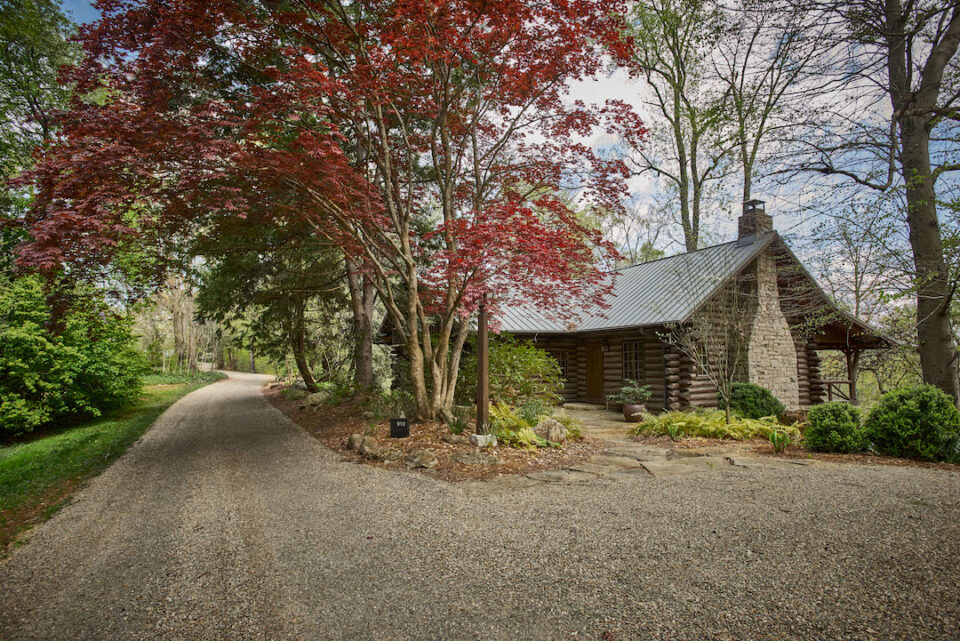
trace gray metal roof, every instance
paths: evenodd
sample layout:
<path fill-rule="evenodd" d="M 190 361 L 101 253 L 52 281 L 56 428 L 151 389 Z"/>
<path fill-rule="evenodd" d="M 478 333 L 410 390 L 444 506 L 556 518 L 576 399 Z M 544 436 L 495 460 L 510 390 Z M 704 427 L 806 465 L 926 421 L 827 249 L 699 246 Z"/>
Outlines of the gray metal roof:
<path fill-rule="evenodd" d="M 609 308 L 603 310 L 595 308 L 585 310 L 575 322 L 567 323 L 553 319 L 549 311 L 527 305 L 506 307 L 499 316 L 501 330 L 513 333 L 555 333 L 575 331 L 595 331 L 657 325 L 674 322 L 683 322 L 725 282 L 745 267 L 778 237 L 776 232 L 769 232 L 756 238 L 730 242 L 682 254 L 621 269 L 610 275 L 615 278 L 613 290 L 606 300 Z"/>

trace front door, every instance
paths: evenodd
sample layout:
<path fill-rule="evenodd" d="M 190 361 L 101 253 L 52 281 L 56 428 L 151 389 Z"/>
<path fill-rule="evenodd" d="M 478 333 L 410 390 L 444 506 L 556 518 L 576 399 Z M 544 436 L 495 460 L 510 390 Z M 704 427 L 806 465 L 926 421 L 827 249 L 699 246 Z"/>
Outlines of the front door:
<path fill-rule="evenodd" d="M 600 344 L 586 344 L 586 400 L 596 402 L 602 402 L 603 390 L 603 352 Z"/>

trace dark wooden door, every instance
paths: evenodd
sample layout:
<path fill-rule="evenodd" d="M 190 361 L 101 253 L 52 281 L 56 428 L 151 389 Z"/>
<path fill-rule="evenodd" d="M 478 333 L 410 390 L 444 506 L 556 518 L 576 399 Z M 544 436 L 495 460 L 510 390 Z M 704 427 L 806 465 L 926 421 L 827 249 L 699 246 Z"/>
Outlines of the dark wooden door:
<path fill-rule="evenodd" d="M 603 352 L 600 344 L 586 344 L 586 396 L 588 401 L 603 401 Z"/>

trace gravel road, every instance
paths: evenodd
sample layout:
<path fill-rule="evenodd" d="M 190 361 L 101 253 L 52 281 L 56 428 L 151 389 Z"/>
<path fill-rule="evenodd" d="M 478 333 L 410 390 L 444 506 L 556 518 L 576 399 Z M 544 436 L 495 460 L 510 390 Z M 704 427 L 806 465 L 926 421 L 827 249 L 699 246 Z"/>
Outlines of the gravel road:
<path fill-rule="evenodd" d="M 289 422 L 259 395 L 264 377 L 236 375 L 196 392 L 174 405 L 134 447 L 0 565 L 0 639 L 124 640 L 129 639 L 407 639 L 609 639 L 959 639 L 960 619 L 960 473 L 909 467 L 818 464 L 758 469 L 722 466 L 674 477 L 622 475 L 573 484 L 530 487 L 484 497 L 469 497 L 462 488 L 409 473 L 390 472 L 344 462 Z"/>

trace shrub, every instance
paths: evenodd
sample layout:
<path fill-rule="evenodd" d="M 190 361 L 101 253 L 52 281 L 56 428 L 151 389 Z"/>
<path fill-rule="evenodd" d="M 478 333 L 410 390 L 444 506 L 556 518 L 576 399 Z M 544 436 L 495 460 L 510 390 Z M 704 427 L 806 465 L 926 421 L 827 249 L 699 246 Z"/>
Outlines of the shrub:
<path fill-rule="evenodd" d="M 497 403 L 492 406 L 490 412 L 491 430 L 497 437 L 498 441 L 505 445 L 522 448 L 543 447 L 550 445 L 547 441 L 536 435 L 531 424 L 524 420 L 517 409 L 504 403 Z"/>
<path fill-rule="evenodd" d="M 804 444 L 806 448 L 815 451 L 847 453 L 863 451 L 865 445 L 863 431 L 861 425 L 861 412 L 857 407 L 841 402 L 830 402 L 817 405 L 809 409 L 807 417 L 808 421 L 804 434 Z"/>
<path fill-rule="evenodd" d="M 651 397 L 651 391 L 649 385 L 641 385 L 635 381 L 630 379 L 625 379 L 624 384 L 617 393 L 613 394 L 607 396 L 607 400 L 620 405 L 629 404 L 643 404 Z"/>
<path fill-rule="evenodd" d="M 865 435 L 875 450 L 886 455 L 933 460 L 951 458 L 951 450 L 955 441 L 960 435 L 960 415 L 951 398 L 936 387 L 928 384 L 897 389 L 885 394 L 869 414 L 864 425 Z"/>
<path fill-rule="evenodd" d="M 771 431 L 768 437 L 776 453 L 783 453 L 791 440 L 790 435 L 785 431 L 781 429 L 777 429 L 772 431 Z"/>
<path fill-rule="evenodd" d="M 757 419 L 736 419 L 727 424 L 724 411 L 708 410 L 689 410 L 663 413 L 657 416 L 646 415 L 643 421 L 630 431 L 634 435 L 649 435 L 668 436 L 672 434 L 696 437 L 741 440 L 760 438 L 768 439 L 771 431 L 780 430 L 790 435 L 793 440 L 799 439 L 800 431 L 794 426 L 784 426 L 769 418 Z"/>
<path fill-rule="evenodd" d="M 751 419 L 758 419 L 771 416 L 778 417 L 785 412 L 785 406 L 767 389 L 753 383 L 734 383 L 731 388 L 730 397 L 730 408 L 733 414 L 740 418 Z M 718 404 L 723 408 L 724 402 L 722 395 L 718 393 Z"/>
<path fill-rule="evenodd" d="M 105 410 L 121 406 L 135 399 L 140 393 L 140 378 L 144 371 L 143 360 L 135 350 L 129 322 L 116 314 L 101 301 L 92 296 L 83 296 L 84 306 L 71 310 L 61 321 L 62 331 L 58 334 L 51 331 L 51 315 L 44 292 L 42 280 L 35 276 L 26 276 L 0 286 L 0 430 L 13 435 L 27 432 L 59 419 L 98 416 Z"/>
<path fill-rule="evenodd" d="M 519 341 L 507 334 L 503 334 L 490 343 L 489 358 L 489 392 L 492 400 L 518 407 L 527 402 L 537 400 L 548 406 L 556 405 L 560 400 L 563 383 L 559 363 L 546 352 L 525 341 Z M 457 397 L 460 404 L 472 403 L 476 387 L 476 355 L 475 350 L 462 358 L 458 376 Z"/>
<path fill-rule="evenodd" d="M 528 399 L 521 404 L 519 408 L 519 414 L 522 419 L 529 424 L 534 426 L 540 422 L 543 418 L 549 417 L 552 413 L 552 405 L 537 397 L 532 399 Z"/>
<path fill-rule="evenodd" d="M 450 419 L 448 423 L 449 428 L 452 434 L 458 435 L 463 433 L 466 429 L 471 419 L 471 412 L 469 408 L 455 406 L 452 410 Z"/>

